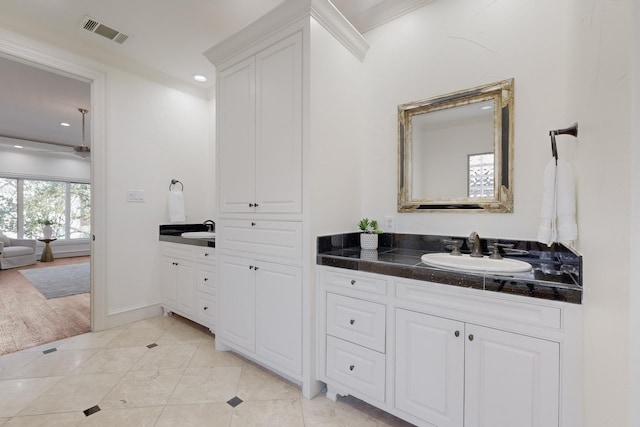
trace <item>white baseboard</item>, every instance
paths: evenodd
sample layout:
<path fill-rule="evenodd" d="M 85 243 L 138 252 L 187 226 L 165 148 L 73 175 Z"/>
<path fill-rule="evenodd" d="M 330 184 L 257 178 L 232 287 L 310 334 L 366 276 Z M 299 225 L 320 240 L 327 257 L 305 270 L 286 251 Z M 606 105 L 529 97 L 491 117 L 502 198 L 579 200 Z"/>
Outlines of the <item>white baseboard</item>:
<path fill-rule="evenodd" d="M 162 308 L 160 303 L 152 305 L 128 308 L 114 312 L 108 313 L 107 320 L 107 328 L 113 328 L 122 326 L 134 322 L 162 315 Z"/>

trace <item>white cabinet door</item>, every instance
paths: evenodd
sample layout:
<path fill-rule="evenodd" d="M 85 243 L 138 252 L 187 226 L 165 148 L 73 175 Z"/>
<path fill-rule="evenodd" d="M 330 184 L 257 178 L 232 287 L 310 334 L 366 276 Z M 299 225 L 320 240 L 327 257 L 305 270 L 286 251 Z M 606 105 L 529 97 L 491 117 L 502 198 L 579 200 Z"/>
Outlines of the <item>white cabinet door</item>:
<path fill-rule="evenodd" d="M 447 319 L 400 309 L 396 309 L 396 355 L 395 404 L 397 408 L 439 427 L 463 427 L 464 372 L 464 323 Z"/>
<path fill-rule="evenodd" d="M 465 396 L 465 427 L 554 427 L 559 425 L 559 343 L 474 325 L 466 324 L 466 350 L 465 369 L 466 373 Z"/>
<path fill-rule="evenodd" d="M 301 311 L 302 303 L 302 290 L 301 269 L 297 267 L 261 262 L 255 262 L 256 286 L 256 353 L 292 373 L 301 374 L 302 331 L 301 327 L 302 315 Z"/>
<path fill-rule="evenodd" d="M 251 57 L 219 73 L 217 90 L 218 164 L 219 172 L 220 212 L 254 212 L 255 192 L 255 58 Z"/>
<path fill-rule="evenodd" d="M 178 312 L 187 317 L 192 317 L 196 314 L 195 306 L 196 302 L 195 293 L 195 271 L 194 264 L 191 262 L 179 259 L 175 259 L 177 298 L 177 308 Z"/>
<path fill-rule="evenodd" d="M 301 169 L 302 129 L 301 125 L 302 99 L 302 33 L 296 33 L 256 55 L 256 175 L 256 212 L 275 213 L 301 213 Z"/>
<path fill-rule="evenodd" d="M 162 298 L 162 303 L 164 307 L 173 310 L 177 308 L 177 284 L 176 261 L 172 257 L 162 256 L 161 261 L 161 276 Z"/>
<path fill-rule="evenodd" d="M 255 352 L 255 281 L 254 264 L 250 259 L 221 255 L 219 266 L 220 270 L 219 293 L 219 312 L 217 332 L 223 339 L 242 347 L 252 352 Z"/>

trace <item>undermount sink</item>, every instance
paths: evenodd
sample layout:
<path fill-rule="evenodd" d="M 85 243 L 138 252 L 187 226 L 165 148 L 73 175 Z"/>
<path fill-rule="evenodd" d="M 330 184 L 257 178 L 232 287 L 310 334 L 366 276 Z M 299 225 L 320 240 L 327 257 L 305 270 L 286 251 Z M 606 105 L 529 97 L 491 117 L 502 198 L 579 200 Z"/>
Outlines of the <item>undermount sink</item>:
<path fill-rule="evenodd" d="M 181 234 L 181 237 L 187 238 L 204 239 L 208 239 L 215 238 L 216 233 L 214 232 L 198 231 L 200 232 L 185 232 Z"/>
<path fill-rule="evenodd" d="M 458 270 L 482 272 L 500 273 L 504 274 L 509 273 L 518 273 L 531 271 L 532 267 L 528 262 L 505 258 L 501 259 L 493 259 L 486 257 L 471 257 L 465 254 L 460 256 L 455 256 L 448 253 L 431 253 L 426 254 L 421 257 L 422 262 L 430 266 L 438 267 L 453 270 Z"/>

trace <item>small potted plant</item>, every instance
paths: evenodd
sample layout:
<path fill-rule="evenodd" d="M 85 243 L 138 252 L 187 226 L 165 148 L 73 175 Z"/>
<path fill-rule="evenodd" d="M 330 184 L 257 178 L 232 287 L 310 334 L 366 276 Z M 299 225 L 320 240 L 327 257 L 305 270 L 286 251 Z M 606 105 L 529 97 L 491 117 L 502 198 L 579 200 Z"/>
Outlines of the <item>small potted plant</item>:
<path fill-rule="evenodd" d="M 43 233 L 44 239 L 51 239 L 52 235 L 52 229 L 51 225 L 53 225 L 53 222 L 46 218 L 36 221 L 40 224 L 43 225 Z"/>
<path fill-rule="evenodd" d="M 370 220 L 367 218 L 362 218 L 358 224 L 359 228 L 362 232 L 360 236 L 361 246 L 362 249 L 377 249 L 378 245 L 378 235 L 382 233 L 378 226 L 378 222 L 375 220 Z"/>

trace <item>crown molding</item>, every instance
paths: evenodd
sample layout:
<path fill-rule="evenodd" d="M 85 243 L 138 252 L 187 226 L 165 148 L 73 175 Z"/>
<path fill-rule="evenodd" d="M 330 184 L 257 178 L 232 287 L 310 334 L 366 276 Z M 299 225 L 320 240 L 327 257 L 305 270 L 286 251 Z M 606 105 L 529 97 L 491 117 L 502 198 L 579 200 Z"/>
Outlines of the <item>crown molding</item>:
<path fill-rule="evenodd" d="M 335 7 L 329 0 L 288 0 L 283 3 L 246 27 L 204 52 L 205 57 L 216 66 L 233 56 L 259 43 L 271 35 L 297 22 L 312 17 L 340 42 L 357 58 L 362 62 L 368 50 L 369 44 L 355 28 Z"/>

